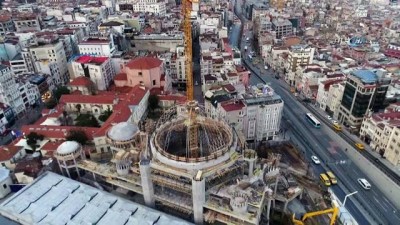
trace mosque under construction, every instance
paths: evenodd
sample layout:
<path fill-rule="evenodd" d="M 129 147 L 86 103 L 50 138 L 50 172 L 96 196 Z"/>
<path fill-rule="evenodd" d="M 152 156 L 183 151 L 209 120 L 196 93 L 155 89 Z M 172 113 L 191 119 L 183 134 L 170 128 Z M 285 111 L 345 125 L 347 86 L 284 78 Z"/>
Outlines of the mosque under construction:
<path fill-rule="evenodd" d="M 259 159 L 255 151 L 244 147 L 233 128 L 224 122 L 214 120 L 206 116 L 204 109 L 193 101 L 166 111 L 158 121 L 155 131 L 150 134 L 142 131 L 134 124 L 127 122 L 116 124 L 107 131 L 107 140 L 112 153 L 109 160 L 94 161 L 85 157 L 81 147 L 78 143 L 69 141 L 59 146 L 55 155 L 63 174 L 69 176 L 76 175 L 85 180 L 89 177 L 95 185 L 105 186 L 138 194 L 142 196 L 147 206 L 182 215 L 198 224 L 219 222 L 225 224 L 260 224 L 260 220 L 269 221 L 270 213 L 272 208 L 286 211 L 288 202 L 302 194 L 303 188 L 294 181 L 283 174 L 279 167 L 280 154 L 270 154 L 268 159 Z"/>

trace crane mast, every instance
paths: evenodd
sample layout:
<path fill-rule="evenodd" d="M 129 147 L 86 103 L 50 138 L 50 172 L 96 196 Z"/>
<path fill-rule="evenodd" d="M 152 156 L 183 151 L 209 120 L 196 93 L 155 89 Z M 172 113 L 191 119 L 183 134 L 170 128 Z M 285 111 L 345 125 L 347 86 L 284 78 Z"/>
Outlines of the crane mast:
<path fill-rule="evenodd" d="M 192 1 L 190 0 L 183 0 L 182 3 L 183 24 L 184 34 L 184 40 L 185 62 L 185 68 L 186 82 L 187 100 L 190 101 L 194 100 L 193 80 L 193 76 L 192 49 L 192 38 L 191 19 Z"/>
<path fill-rule="evenodd" d="M 183 25 L 184 35 L 185 66 L 186 83 L 187 101 L 188 101 L 186 105 L 189 116 L 186 124 L 187 128 L 187 134 L 186 141 L 187 151 L 186 153 L 188 158 L 195 158 L 199 156 L 199 139 L 198 134 L 199 124 L 197 123 L 197 119 L 198 103 L 194 99 L 193 71 L 193 64 L 192 60 L 193 56 L 192 47 L 192 39 L 191 18 L 192 4 L 193 2 L 197 3 L 199 0 L 183 0 L 182 3 Z"/>

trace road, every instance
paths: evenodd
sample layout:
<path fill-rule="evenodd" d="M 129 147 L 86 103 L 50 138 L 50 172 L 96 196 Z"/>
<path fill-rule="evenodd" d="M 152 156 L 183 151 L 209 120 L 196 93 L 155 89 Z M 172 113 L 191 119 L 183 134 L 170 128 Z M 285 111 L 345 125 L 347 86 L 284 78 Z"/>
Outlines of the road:
<path fill-rule="evenodd" d="M 392 193 L 392 196 L 384 195 L 376 182 L 382 177 L 368 177 L 364 172 L 377 169 L 370 166 L 364 166 L 360 170 L 361 164 L 352 160 L 357 157 L 361 157 L 358 152 L 327 126 L 322 126 L 321 129 L 316 129 L 304 119 L 305 113 L 309 111 L 306 107 L 294 98 L 283 81 L 274 78 L 274 74 L 271 70 L 266 71 L 260 66 L 251 64 L 247 57 L 242 57 L 245 63 L 252 73 L 251 80 L 251 84 L 264 83 L 270 83 L 276 92 L 281 96 L 285 103 L 283 120 L 290 126 L 291 132 L 298 143 L 304 150 L 304 153 L 308 159 L 313 155 L 317 155 L 323 162 L 321 166 L 314 166 L 317 174 L 330 170 L 336 174 L 340 183 L 330 189 L 342 200 L 345 195 L 354 191 L 359 191 L 347 200 L 346 207 L 357 221 L 360 225 L 369 224 L 389 224 L 396 225 L 400 223 L 399 211 L 391 201 L 393 196 L 400 193 Z M 371 190 L 363 190 L 357 182 L 357 178 L 368 178 L 372 186 Z M 251 30 L 245 30 L 245 37 L 252 36 Z M 241 8 L 239 0 L 237 0 L 236 9 L 240 13 Z M 244 55 L 244 47 L 245 43 L 241 42 L 242 55 Z M 247 23 L 246 19 L 241 16 L 242 22 Z M 348 152 L 343 150 L 348 148 Z M 249 45 L 249 52 L 251 46 Z M 384 182 L 391 182 L 386 180 Z"/>
<path fill-rule="evenodd" d="M 41 117 L 41 112 L 44 107 L 43 103 L 41 106 L 37 106 L 36 108 L 32 108 L 27 111 L 22 117 L 18 119 L 15 123 L 10 129 L 13 130 L 20 130 L 22 126 L 22 125 L 34 123 L 35 121 Z M 12 142 L 13 137 L 11 133 L 8 134 L 8 135 L 0 137 L 0 145 L 6 145 Z"/>

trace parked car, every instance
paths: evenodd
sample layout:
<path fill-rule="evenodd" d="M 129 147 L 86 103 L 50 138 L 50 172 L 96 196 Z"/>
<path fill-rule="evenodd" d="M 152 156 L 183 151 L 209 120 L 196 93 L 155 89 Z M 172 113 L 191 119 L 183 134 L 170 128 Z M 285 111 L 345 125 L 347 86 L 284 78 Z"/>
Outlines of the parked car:
<path fill-rule="evenodd" d="M 319 158 L 313 155 L 312 157 L 311 155 L 311 159 L 316 165 L 317 163 L 317 165 L 321 163 L 319 159 L 317 159 Z"/>
<path fill-rule="evenodd" d="M 328 115 L 327 118 L 329 120 L 333 119 L 332 118 L 332 117 Z"/>
<path fill-rule="evenodd" d="M 11 130 L 10 129 L 6 129 L 3 133 L 0 134 L 2 136 L 7 136 L 10 132 L 11 134 Z"/>

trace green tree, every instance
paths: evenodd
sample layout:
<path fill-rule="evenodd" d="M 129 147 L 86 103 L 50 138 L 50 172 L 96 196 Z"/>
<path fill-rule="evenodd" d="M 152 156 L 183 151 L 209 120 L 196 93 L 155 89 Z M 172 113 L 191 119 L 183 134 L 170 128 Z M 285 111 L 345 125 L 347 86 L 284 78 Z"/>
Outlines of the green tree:
<path fill-rule="evenodd" d="M 38 141 L 42 141 L 44 138 L 44 136 L 36 133 L 37 132 L 32 132 L 30 133 L 26 136 L 26 140 L 27 144 L 31 147 L 32 151 L 35 152 L 37 147 L 37 143 Z"/>
<path fill-rule="evenodd" d="M 67 141 L 75 141 L 81 144 L 81 145 L 85 145 L 88 141 L 88 138 L 85 132 L 81 129 L 73 129 L 69 131 L 66 138 Z"/>
<path fill-rule="evenodd" d="M 77 104 L 76 107 L 77 110 L 80 115 L 81 108 L 82 108 L 81 104 Z"/>
<path fill-rule="evenodd" d="M 103 122 L 104 122 L 110 117 L 113 112 L 109 107 L 108 107 L 106 111 L 105 111 L 99 116 L 99 120 Z"/>
<path fill-rule="evenodd" d="M 100 126 L 96 118 L 91 114 L 81 114 L 74 120 L 76 121 L 75 125 L 77 126 L 86 127 L 100 127 Z"/>
<path fill-rule="evenodd" d="M 50 99 L 50 100 L 45 103 L 47 109 L 52 109 L 56 107 L 57 105 L 57 101 L 53 98 Z"/>
<path fill-rule="evenodd" d="M 57 100 L 58 101 L 61 97 L 61 96 L 66 94 L 70 94 L 70 90 L 65 86 L 60 86 L 62 87 L 58 87 L 54 92 L 54 96 Z"/>
<path fill-rule="evenodd" d="M 148 100 L 149 106 L 150 111 L 152 112 L 159 107 L 159 97 L 156 95 L 150 95 Z"/>

